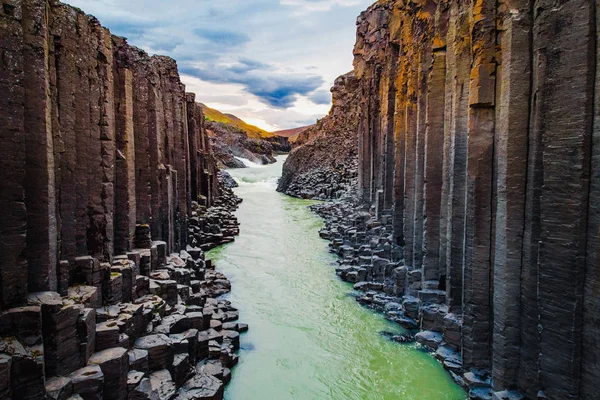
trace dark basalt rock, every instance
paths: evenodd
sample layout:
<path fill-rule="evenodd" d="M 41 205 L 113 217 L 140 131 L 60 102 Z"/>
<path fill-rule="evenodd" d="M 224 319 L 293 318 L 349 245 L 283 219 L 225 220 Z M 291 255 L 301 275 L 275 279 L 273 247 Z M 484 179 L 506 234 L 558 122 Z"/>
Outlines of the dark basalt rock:
<path fill-rule="evenodd" d="M 95 399 L 99 400 L 103 399 L 104 375 L 99 365 L 89 365 L 91 366 L 84 367 L 70 374 L 68 378 L 70 379 L 73 385 L 73 393 L 79 395 L 86 400 L 90 400 Z"/>
<path fill-rule="evenodd" d="M 45 385 L 47 397 L 53 400 L 65 400 L 71 397 L 73 390 L 73 384 L 70 378 L 63 377 L 55 377 L 46 381 Z"/>
<path fill-rule="evenodd" d="M 204 374 L 197 374 L 185 383 L 180 390 L 178 399 L 183 400 L 201 399 L 204 400 L 222 400 L 224 391 L 222 381 L 213 376 Z"/>
<path fill-rule="evenodd" d="M 93 365 L 98 365 L 101 369 L 104 376 L 104 388 L 103 393 L 105 399 L 122 400 L 126 398 L 127 388 L 127 376 L 129 369 L 129 357 L 125 348 L 118 347 L 105 350 L 96 353 L 90 358 L 89 363 Z"/>
<path fill-rule="evenodd" d="M 148 351 L 140 349 L 133 349 L 128 352 L 129 360 L 129 366 L 131 370 L 139 371 L 144 373 L 148 372 Z"/>
<path fill-rule="evenodd" d="M 159 400 L 169 400 L 174 397 L 174 396 L 177 391 L 176 387 L 168 370 L 163 369 L 151 373 L 149 377 L 151 386 L 153 391 L 155 391 L 158 395 Z"/>
<path fill-rule="evenodd" d="M 137 340 L 134 345 L 136 349 L 146 350 L 148 353 L 148 366 L 151 371 L 163 369 L 172 364 L 174 356 L 172 342 L 165 334 L 154 334 L 152 335 L 145 336 Z"/>

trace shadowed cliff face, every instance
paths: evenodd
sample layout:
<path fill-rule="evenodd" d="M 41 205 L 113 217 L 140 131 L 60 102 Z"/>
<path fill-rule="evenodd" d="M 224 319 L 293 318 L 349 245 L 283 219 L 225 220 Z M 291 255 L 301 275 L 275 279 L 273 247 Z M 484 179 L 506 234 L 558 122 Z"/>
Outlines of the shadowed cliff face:
<path fill-rule="evenodd" d="M 482 0 L 379 1 L 359 17 L 355 53 L 355 74 L 359 81 L 360 109 L 358 136 L 358 187 L 361 198 L 392 215 L 395 242 L 403 247 L 404 263 L 409 271 L 420 271 L 423 289 L 435 287 L 446 291 L 445 304 L 459 318 L 461 335 L 455 336 L 456 328 L 440 327 L 446 341 L 461 352 L 463 368 L 490 371 L 494 390 L 519 388 L 531 399 L 544 394 L 552 399 L 596 398 L 600 371 L 600 305 L 598 265 L 600 211 L 597 197 L 600 184 L 597 114 L 598 102 L 596 4 L 583 0 L 552 2 L 519 0 L 494 1 Z"/>
<path fill-rule="evenodd" d="M 326 199 L 335 198 L 354 193 L 356 189 L 357 167 L 357 136 L 359 101 L 358 82 L 353 73 L 349 73 L 338 78 L 332 88 L 333 104 L 329 115 L 318 121 L 316 125 L 307 128 L 298 134 L 293 143 L 294 148 L 284 164 L 282 176 L 279 182 L 277 190 L 296 197 Z"/>

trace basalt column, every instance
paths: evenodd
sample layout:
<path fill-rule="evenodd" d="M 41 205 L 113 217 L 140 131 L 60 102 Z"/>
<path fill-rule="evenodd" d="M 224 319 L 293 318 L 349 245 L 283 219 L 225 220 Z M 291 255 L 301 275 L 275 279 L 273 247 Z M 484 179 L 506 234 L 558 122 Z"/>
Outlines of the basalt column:
<path fill-rule="evenodd" d="M 36 1 L 26 1 L 22 10 L 24 86 L 25 91 L 24 124 L 26 139 L 26 151 L 25 201 L 28 212 L 28 234 L 27 238 L 29 274 L 28 279 L 28 291 L 56 290 L 57 236 L 55 186 L 51 109 L 50 76 L 46 65 L 49 50 L 48 39 L 47 17 L 44 4 Z M 42 33 L 37 30 L 42 26 Z"/>
<path fill-rule="evenodd" d="M 3 56 L 0 71 L 0 90 L 3 94 L 0 98 L 0 124 L 1 128 L 0 145 L 3 155 L 0 159 L 0 168 L 3 174 L 0 180 L 0 205 L 4 211 L 0 214 L 0 278 L 2 308 L 19 305 L 24 302 L 27 294 L 27 256 L 25 252 L 27 244 L 26 234 L 27 230 L 27 211 L 25 201 L 26 152 L 27 146 L 24 123 L 25 111 L 23 105 L 25 101 L 23 38 L 23 30 L 21 23 L 23 16 L 22 4 L 9 4 L 0 11 L 0 18 L 3 27 L 0 47 Z"/>
<path fill-rule="evenodd" d="M 494 383 L 497 388 L 516 386 L 520 360 L 519 353 L 521 316 L 521 281 L 523 237 L 525 214 L 530 97 L 531 75 L 531 22 L 529 1 L 511 1 L 513 13 L 505 12 L 502 16 L 503 30 L 497 41 L 502 47 L 501 65 L 498 69 L 496 127 L 496 144 L 494 152 L 496 161 L 497 187 L 495 245 L 493 278 L 498 284 L 494 285 L 493 300 L 494 319 L 493 340 L 493 371 Z M 530 342 L 536 340 L 536 334 L 524 339 Z M 528 376 L 526 381 L 535 382 L 536 378 Z M 529 372 L 521 370 L 522 375 Z"/>
<path fill-rule="evenodd" d="M 597 385 L 600 374 L 600 255 L 600 205 L 597 200 L 600 195 L 600 82 L 598 78 L 600 70 L 600 13 L 596 12 L 596 77 L 594 99 L 594 121 L 592 137 L 591 172 L 590 180 L 591 180 L 589 200 L 588 230 L 587 250 L 583 312 L 583 354 L 581 371 L 582 375 L 581 394 L 582 398 L 593 398 L 597 393 Z M 600 3 L 596 2 L 597 6 L 596 11 L 600 7 Z"/>
<path fill-rule="evenodd" d="M 534 130 L 539 130 L 541 139 L 542 188 L 540 206 L 541 241 L 538 258 L 538 291 L 540 346 L 539 370 L 540 384 L 551 399 L 576 398 L 580 395 L 582 345 L 583 291 L 585 272 L 587 223 L 595 70 L 595 5 L 586 0 L 568 1 L 558 10 L 552 2 L 536 2 L 533 30 L 534 80 L 533 90 L 536 94 L 533 116 Z"/>
<path fill-rule="evenodd" d="M 490 364 L 491 345 L 490 341 L 491 329 L 491 275 L 493 179 L 494 136 L 495 120 L 495 78 L 496 74 L 495 53 L 495 23 L 496 1 L 484 0 L 474 3 L 472 20 L 473 58 L 469 86 L 468 139 L 468 148 L 465 225 L 465 245 L 463 275 L 463 338 L 462 345 L 463 363 L 466 367 L 487 368 Z"/>
<path fill-rule="evenodd" d="M 442 180 L 444 132 L 444 115 L 446 60 L 445 35 L 447 13 L 438 10 L 435 36 L 432 47 L 433 54 L 431 63 L 429 67 L 429 77 L 427 85 L 426 121 L 424 166 L 424 229 L 423 248 L 424 252 L 423 275 L 423 280 L 440 280 L 445 274 L 445 268 L 440 271 L 440 225 L 442 186 Z"/>
<path fill-rule="evenodd" d="M 446 207 L 445 218 L 445 241 L 442 245 L 442 249 L 445 253 L 445 257 L 448 283 L 446 288 L 448 305 L 452 308 L 462 306 L 464 241 L 465 241 L 465 215 L 468 119 L 469 85 L 471 62 L 470 28 L 471 24 L 471 1 L 453 1 L 451 5 L 449 28 L 448 53 L 453 52 L 452 57 L 447 57 L 448 89 L 452 94 L 446 96 L 446 101 L 450 103 L 447 110 L 449 126 L 445 138 L 445 154 L 443 175 L 448 182 L 446 196 L 442 198 L 442 206 Z"/>
<path fill-rule="evenodd" d="M 115 200 L 119 207 L 115 209 L 115 253 L 123 253 L 132 249 L 135 234 L 136 216 L 135 154 L 134 137 L 133 110 L 133 76 L 131 70 L 127 68 L 119 68 L 117 72 L 115 95 L 115 105 L 117 116 L 116 142 L 117 146 L 115 163 L 116 167 L 116 177 Z"/>

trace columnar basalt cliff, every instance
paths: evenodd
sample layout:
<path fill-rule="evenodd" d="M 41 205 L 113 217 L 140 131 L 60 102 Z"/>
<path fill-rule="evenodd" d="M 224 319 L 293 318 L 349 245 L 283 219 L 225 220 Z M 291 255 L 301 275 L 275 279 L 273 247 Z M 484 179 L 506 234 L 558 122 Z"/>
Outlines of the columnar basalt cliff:
<path fill-rule="evenodd" d="M 331 90 L 332 94 L 332 107 L 329 114 L 314 125 L 305 129 L 295 138 L 294 147 L 283 167 L 282 177 L 279 182 L 277 190 L 296 197 L 326 199 L 339 198 L 356 192 L 357 178 L 357 133 L 359 106 L 358 81 L 352 72 L 338 78 Z"/>
<path fill-rule="evenodd" d="M 247 326 L 235 323 L 237 310 L 215 297 L 229 291 L 229 282 L 205 259 L 202 251 L 231 240 L 239 230 L 231 211 L 239 203 L 230 191 L 220 188 L 215 160 L 209 148 L 201 107 L 181 83 L 174 59 L 149 55 L 114 36 L 94 18 L 55 0 L 0 0 L 0 206 L 0 397 L 19 399 L 65 399 L 73 394 L 88 398 L 123 399 L 172 398 L 179 388 L 179 398 L 221 398 L 239 343 L 239 333 Z"/>
<path fill-rule="evenodd" d="M 473 397 L 488 398 L 487 385 L 498 392 L 494 398 L 519 398 L 518 393 L 502 391 L 517 389 L 528 398 L 571 399 L 597 399 L 597 383 L 600 379 L 599 206 L 597 199 L 600 186 L 600 138 L 598 90 L 597 5 L 590 0 L 549 1 L 507 0 L 400 0 L 378 2 L 359 17 L 354 69 L 360 85 L 359 154 L 359 197 L 375 207 L 377 223 L 362 214 L 350 226 L 339 223 L 342 212 L 322 235 L 334 239 L 334 248 L 346 258 L 340 273 L 352 281 L 371 281 L 358 287 L 380 289 L 405 303 L 395 311 L 396 320 L 434 332 L 420 335 L 421 341 L 438 349 L 438 355 L 459 380 L 471 386 Z M 365 238 L 383 234 L 385 246 L 356 247 Z"/>

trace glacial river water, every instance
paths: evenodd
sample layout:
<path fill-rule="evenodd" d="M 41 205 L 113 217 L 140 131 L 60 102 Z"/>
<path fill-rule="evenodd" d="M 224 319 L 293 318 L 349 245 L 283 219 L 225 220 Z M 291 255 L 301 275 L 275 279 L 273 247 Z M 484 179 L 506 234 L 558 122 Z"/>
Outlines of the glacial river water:
<path fill-rule="evenodd" d="M 409 345 L 393 343 L 378 334 L 383 330 L 399 332 L 399 328 L 378 315 L 362 307 L 350 295 L 352 286 L 339 280 L 332 264 L 336 258 L 327 251 L 327 242 L 319 238 L 318 231 L 323 225 L 322 220 L 306 208 L 312 201 L 295 199 L 276 192 L 275 188 L 285 156 L 280 156 L 276 164 L 228 171 L 241 185 L 235 192 L 244 199 L 237 213 L 241 226 L 241 233 L 235 242 L 212 251 L 208 255 L 231 280 L 233 289 L 228 297 L 240 311 L 240 321 L 250 324 L 250 331 L 242 336 L 240 361 L 233 371 L 233 378 L 226 390 L 226 400 L 350 399 L 429 400 L 462 400 L 466 398 L 465 392 L 455 384 L 436 360 L 413 344 Z"/>

